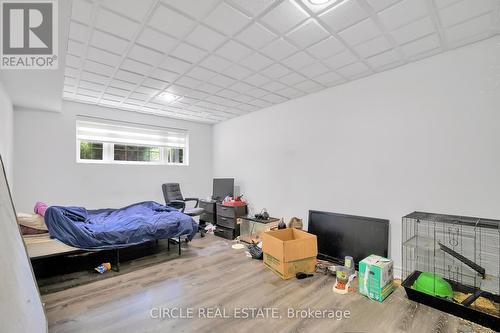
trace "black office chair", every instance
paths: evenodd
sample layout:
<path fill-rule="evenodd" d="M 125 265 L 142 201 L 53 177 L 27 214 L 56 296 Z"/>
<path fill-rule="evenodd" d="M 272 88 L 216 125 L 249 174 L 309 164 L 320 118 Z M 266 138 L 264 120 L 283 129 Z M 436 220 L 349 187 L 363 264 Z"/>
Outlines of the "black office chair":
<path fill-rule="evenodd" d="M 191 216 L 197 216 L 201 215 L 204 211 L 204 209 L 198 207 L 199 203 L 199 199 L 195 198 L 184 198 L 181 192 L 179 183 L 167 183 L 162 185 L 162 188 L 165 201 L 168 206 L 178 209 L 185 214 Z M 185 203 L 189 201 L 196 201 L 194 207 L 187 207 Z"/>

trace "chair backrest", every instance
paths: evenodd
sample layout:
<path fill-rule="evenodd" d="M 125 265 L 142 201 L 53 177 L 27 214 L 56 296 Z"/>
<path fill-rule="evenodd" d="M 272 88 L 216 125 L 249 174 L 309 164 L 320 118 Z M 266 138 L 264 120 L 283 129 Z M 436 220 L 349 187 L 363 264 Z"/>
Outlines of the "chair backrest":
<path fill-rule="evenodd" d="M 167 204 L 174 200 L 183 200 L 183 197 L 181 192 L 179 183 L 167 183 L 162 185 L 162 189 L 164 197 L 166 204 Z"/>

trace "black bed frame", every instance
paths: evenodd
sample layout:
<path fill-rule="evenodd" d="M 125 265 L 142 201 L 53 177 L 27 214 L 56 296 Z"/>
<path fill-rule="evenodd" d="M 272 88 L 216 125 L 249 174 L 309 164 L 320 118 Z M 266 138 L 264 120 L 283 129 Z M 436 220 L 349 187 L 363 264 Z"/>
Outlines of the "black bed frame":
<path fill-rule="evenodd" d="M 30 261 L 38 260 L 50 257 L 54 257 L 67 255 L 71 255 L 89 252 L 98 252 L 103 250 L 90 251 L 82 249 L 78 249 L 74 251 L 65 252 L 61 253 L 56 253 L 48 255 L 32 258 L 30 258 Z M 112 266 L 112 270 L 119 272 L 120 270 L 120 250 L 127 249 L 133 246 L 139 245 L 141 244 L 136 244 L 131 246 L 119 249 L 112 250 L 115 254 L 114 259 L 114 263 Z M 182 245 L 181 237 L 183 236 L 179 236 L 175 238 L 167 238 L 167 250 L 170 251 L 170 244 L 172 243 L 178 246 L 178 251 L 179 257 L 181 254 L 181 243 Z M 154 243 L 158 244 L 158 238 Z M 141 243 L 144 244 L 146 243 Z"/>
<path fill-rule="evenodd" d="M 168 252 L 170 249 L 170 245 L 171 243 L 178 244 L 178 251 L 179 257 L 181 254 L 181 236 L 180 236 L 176 239 L 168 238 L 167 241 L 167 248 Z M 118 272 L 120 271 L 120 260 L 119 262 L 120 256 L 120 250 L 122 249 L 115 249 L 115 268 L 111 268 L 115 271 Z M 158 244 L 158 240 L 155 240 L 155 243 Z"/>

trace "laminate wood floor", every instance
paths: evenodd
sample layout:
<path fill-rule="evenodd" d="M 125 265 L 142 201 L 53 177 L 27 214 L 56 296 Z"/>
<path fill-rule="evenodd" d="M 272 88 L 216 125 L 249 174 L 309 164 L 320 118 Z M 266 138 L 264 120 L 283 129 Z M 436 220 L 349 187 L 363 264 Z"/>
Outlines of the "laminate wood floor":
<path fill-rule="evenodd" d="M 43 296 L 50 332 L 275 332 L 491 332 L 490 330 L 420 304 L 407 300 L 403 287 L 399 287 L 389 298 L 382 303 L 371 301 L 359 294 L 339 295 L 332 292 L 334 277 L 317 274 L 313 277 L 302 280 L 291 279 L 284 281 L 265 268 L 261 261 L 246 258 L 243 250 L 231 249 L 232 242 L 209 235 L 204 238 L 198 238 L 185 245 L 181 256 L 159 264 L 96 282 Z M 326 318 L 320 319 L 288 318 L 288 308 L 294 309 L 335 310 L 350 311 L 350 317 L 339 320 Z M 162 308 L 182 310 L 184 315 L 195 317 L 190 319 L 176 318 L 155 319 Z M 257 318 L 250 319 L 234 318 L 242 316 L 242 310 L 249 314 L 257 307 L 261 312 L 254 312 Z M 200 310 L 207 316 L 213 311 L 212 318 L 198 318 Z M 264 318 L 258 317 L 265 311 L 276 316 Z M 220 318 L 224 310 L 226 318 Z M 327 317 L 333 312 L 325 312 Z"/>

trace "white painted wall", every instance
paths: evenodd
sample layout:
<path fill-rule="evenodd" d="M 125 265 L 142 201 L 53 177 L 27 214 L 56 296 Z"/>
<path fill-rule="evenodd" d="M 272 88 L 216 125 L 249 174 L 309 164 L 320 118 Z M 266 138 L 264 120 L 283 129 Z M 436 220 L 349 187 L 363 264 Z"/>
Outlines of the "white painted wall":
<path fill-rule="evenodd" d="M 180 182 L 184 196 L 205 197 L 211 193 L 212 163 L 212 126 L 208 125 L 122 111 L 78 103 L 64 102 L 62 113 L 45 112 L 37 110 L 15 109 L 14 116 L 15 153 L 14 158 L 16 187 L 14 191 L 14 201 L 18 211 L 30 211 L 36 201 L 44 201 L 49 204 L 66 205 L 77 205 L 92 208 L 121 207 L 132 203 L 149 200 L 164 202 L 160 184 L 167 182 Z M 94 116 L 110 119 L 160 126 L 187 129 L 189 133 L 190 154 L 189 158 L 190 166 L 159 166 L 94 164 L 76 163 L 76 148 L 75 127 L 77 115 Z"/>
<path fill-rule="evenodd" d="M 13 187 L 13 130 L 14 126 L 13 119 L 13 108 L 11 100 L 4 87 L 2 82 L 0 82 L 0 153 L 4 162 L 8 181 L 10 186 Z"/>
<path fill-rule="evenodd" d="M 396 267 L 400 266 L 401 216 L 416 210 L 500 218 L 500 38 L 494 38 L 399 68 L 326 90 L 219 124 L 214 127 L 214 176 L 234 177 L 242 192 L 256 211 L 266 206 L 272 216 L 285 217 L 298 216 L 307 220 L 308 209 L 313 209 L 391 219 L 390 255 L 396 262 Z"/>

